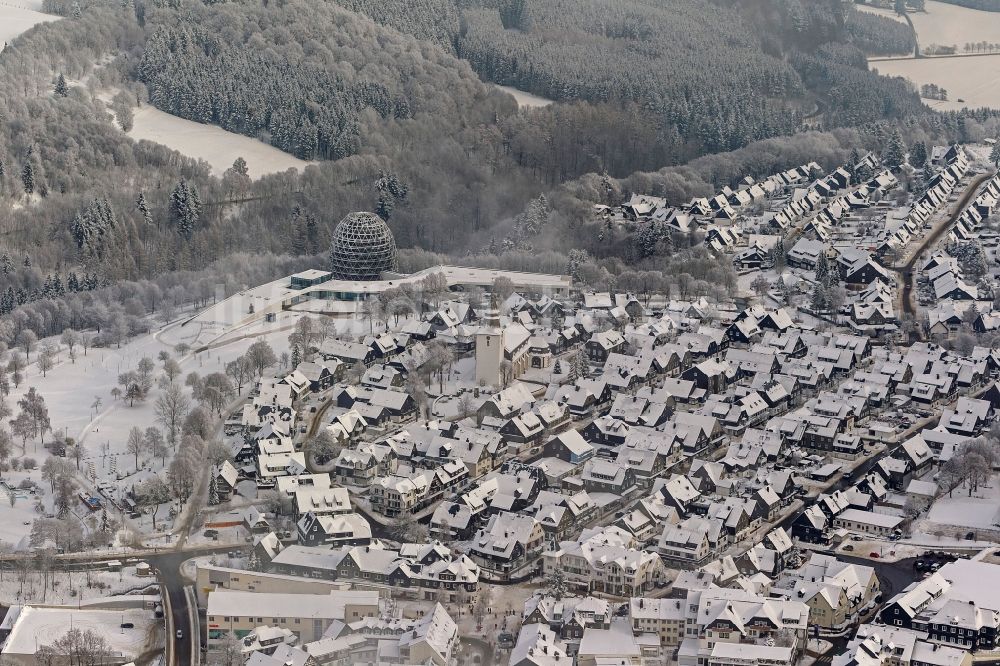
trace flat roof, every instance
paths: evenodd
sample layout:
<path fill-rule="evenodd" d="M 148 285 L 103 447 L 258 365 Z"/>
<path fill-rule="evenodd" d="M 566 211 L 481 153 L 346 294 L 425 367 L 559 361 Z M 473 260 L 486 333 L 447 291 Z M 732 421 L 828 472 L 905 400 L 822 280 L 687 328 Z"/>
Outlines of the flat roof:
<path fill-rule="evenodd" d="M 345 619 L 345 607 L 350 604 L 378 606 L 379 593 L 372 591 L 334 591 L 327 595 L 317 595 L 282 593 L 261 593 L 227 590 L 215 590 L 208 594 L 207 615 L 214 616 L 245 617 L 253 616 L 289 618 L 288 617 L 334 619 L 341 620 Z"/>
<path fill-rule="evenodd" d="M 957 598 L 974 602 L 980 607 L 994 609 L 998 606 L 996 590 L 1000 588 L 1000 565 L 977 560 L 958 559 L 943 566 L 937 573 L 952 584 L 945 596 L 949 598 Z"/>
<path fill-rule="evenodd" d="M 303 288 L 291 287 L 291 275 L 241 291 L 203 310 L 195 317 L 195 321 L 201 324 L 211 338 L 227 332 L 229 328 L 252 320 L 263 319 L 263 310 L 277 306 L 296 297 L 306 296 L 312 292 L 339 292 L 359 295 L 366 294 L 375 294 L 407 284 L 417 284 L 429 275 L 441 272 L 445 277 L 449 287 L 463 284 L 489 287 L 497 277 L 508 277 L 516 289 L 528 289 L 537 291 L 548 289 L 569 291 L 573 283 L 570 276 L 444 265 L 431 267 L 410 275 L 395 275 L 386 280 L 356 281 L 328 280 L 319 284 Z M 299 276 L 315 274 L 324 275 L 325 271 L 311 269 L 293 275 Z M 254 312 L 249 311 L 252 305 Z"/>
<path fill-rule="evenodd" d="M 769 646 L 745 643 L 732 643 L 718 640 L 712 648 L 711 656 L 716 657 L 752 659 L 764 659 L 785 662 L 790 660 L 792 651 L 790 647 Z"/>
<path fill-rule="evenodd" d="M 320 291 L 337 291 L 349 293 L 378 293 L 401 285 L 419 283 L 428 276 L 440 273 L 444 276 L 449 286 L 464 285 L 472 285 L 490 287 L 496 278 L 503 277 L 510 279 L 515 289 L 522 288 L 547 288 L 570 289 L 572 282 L 570 276 L 457 266 L 439 265 L 422 270 L 415 273 L 381 280 L 361 281 L 330 280 L 313 288 Z"/>
<path fill-rule="evenodd" d="M 350 590 L 350 583 L 311 578 L 307 577 L 265 572 L 252 571 L 199 563 L 195 569 L 199 570 L 225 572 L 249 578 L 259 578 L 264 579 L 294 582 L 307 582 L 311 584 L 318 584 L 328 589 L 333 588 L 337 588 L 346 591 Z"/>
<path fill-rule="evenodd" d="M 291 278 L 310 279 L 314 279 L 328 276 L 332 276 L 332 272 L 316 269 L 309 269 L 292 275 Z"/>

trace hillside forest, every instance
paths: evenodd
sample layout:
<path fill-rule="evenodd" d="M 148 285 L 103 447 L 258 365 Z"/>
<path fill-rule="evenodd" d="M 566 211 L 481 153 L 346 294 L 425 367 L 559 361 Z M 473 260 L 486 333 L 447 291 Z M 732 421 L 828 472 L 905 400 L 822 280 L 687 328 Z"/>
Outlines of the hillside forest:
<path fill-rule="evenodd" d="M 206 279 L 237 254 L 277 271 L 323 259 L 335 222 L 352 210 L 374 210 L 388 220 L 410 267 L 446 259 L 489 265 L 516 265 L 544 251 L 549 270 L 565 270 L 571 251 L 593 265 L 587 274 L 605 279 L 631 264 L 693 273 L 707 284 L 724 284 L 716 259 L 682 241 L 652 256 L 635 257 L 628 238 L 606 238 L 589 226 L 589 206 L 637 191 L 663 193 L 676 203 L 750 175 L 763 175 L 807 159 L 833 167 L 854 148 L 881 149 L 891 122 L 912 142 L 969 137 L 996 129 L 991 112 L 932 113 L 905 81 L 877 76 L 866 68 L 865 52 L 900 53 L 912 49 L 913 37 L 906 24 L 859 12 L 838 0 L 386 0 L 201 2 L 197 0 L 45 0 L 45 10 L 64 17 L 20 35 L 0 55 L 0 308 L 5 314 L 75 294 L 100 294 L 116 310 L 115 288 L 172 290 L 182 275 Z M 257 138 L 316 165 L 252 180 L 240 159 L 220 178 L 196 162 L 158 144 L 132 141 L 121 131 L 133 108 L 149 104 L 181 117 Z M 556 100 L 544 108 L 522 110 L 495 82 Z M 225 277 L 227 290 L 268 275 L 256 268 Z M 42 330 L 67 316 L 65 301 L 41 319 Z"/>

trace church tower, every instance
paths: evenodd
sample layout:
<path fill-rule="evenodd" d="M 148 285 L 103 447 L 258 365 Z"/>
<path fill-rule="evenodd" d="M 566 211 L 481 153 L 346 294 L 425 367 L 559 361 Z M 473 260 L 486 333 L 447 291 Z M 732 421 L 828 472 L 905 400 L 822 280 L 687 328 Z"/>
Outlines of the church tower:
<path fill-rule="evenodd" d="M 500 327 L 499 315 L 494 297 L 491 301 L 490 309 L 485 313 L 483 322 L 476 334 L 475 352 L 476 356 L 476 385 L 483 385 L 492 387 L 501 385 L 501 367 L 504 357 L 503 331 Z"/>

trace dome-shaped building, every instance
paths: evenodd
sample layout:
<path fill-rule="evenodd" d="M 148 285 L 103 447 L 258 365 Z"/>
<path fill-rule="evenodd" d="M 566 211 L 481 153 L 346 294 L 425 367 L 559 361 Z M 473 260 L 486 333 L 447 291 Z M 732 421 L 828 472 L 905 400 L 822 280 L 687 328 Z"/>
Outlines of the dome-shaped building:
<path fill-rule="evenodd" d="M 339 222 L 334 232 L 331 250 L 331 269 L 336 279 L 353 281 L 366 280 L 378 280 L 383 272 L 398 270 L 397 250 L 393 234 L 384 220 L 374 213 L 368 212 L 354 212 L 349 214 Z"/>

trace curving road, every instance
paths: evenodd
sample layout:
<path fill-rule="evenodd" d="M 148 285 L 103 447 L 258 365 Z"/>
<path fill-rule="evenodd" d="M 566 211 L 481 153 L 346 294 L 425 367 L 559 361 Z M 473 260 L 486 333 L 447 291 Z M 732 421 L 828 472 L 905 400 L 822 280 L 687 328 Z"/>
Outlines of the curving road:
<path fill-rule="evenodd" d="M 914 286 L 914 267 L 919 260 L 923 252 L 934 245 L 938 240 L 952 228 L 977 193 L 980 186 L 995 174 L 988 172 L 975 176 L 966 188 L 962 196 L 955 205 L 946 221 L 936 226 L 911 253 L 909 259 L 902 266 L 891 266 L 887 268 L 900 275 L 902 279 L 901 301 L 902 313 L 916 317 L 916 309 L 913 296 Z"/>

